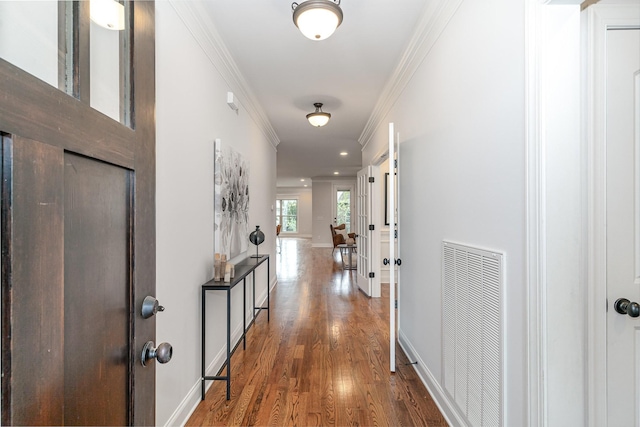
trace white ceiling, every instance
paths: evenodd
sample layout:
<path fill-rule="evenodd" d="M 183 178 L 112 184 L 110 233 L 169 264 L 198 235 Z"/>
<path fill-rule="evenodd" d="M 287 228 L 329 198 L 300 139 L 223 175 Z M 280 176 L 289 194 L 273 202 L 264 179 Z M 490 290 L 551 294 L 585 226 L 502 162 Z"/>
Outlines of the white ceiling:
<path fill-rule="evenodd" d="M 303 36 L 293 24 L 291 2 L 283 0 L 211 0 L 202 3 L 221 37 L 280 140 L 277 150 L 277 186 L 282 187 L 299 187 L 313 179 L 335 177 L 334 172 L 340 172 L 339 177 L 353 177 L 361 167 L 361 147 L 358 141 L 384 87 L 395 68 L 411 37 L 428 0 L 342 0 L 341 5 L 344 15 L 343 23 L 330 38 L 322 41 L 312 41 Z M 323 111 L 333 114 L 329 124 L 321 128 L 313 128 L 304 116 L 314 110 L 313 102 L 323 102 Z M 349 152 L 348 156 L 339 156 L 341 151 Z"/>

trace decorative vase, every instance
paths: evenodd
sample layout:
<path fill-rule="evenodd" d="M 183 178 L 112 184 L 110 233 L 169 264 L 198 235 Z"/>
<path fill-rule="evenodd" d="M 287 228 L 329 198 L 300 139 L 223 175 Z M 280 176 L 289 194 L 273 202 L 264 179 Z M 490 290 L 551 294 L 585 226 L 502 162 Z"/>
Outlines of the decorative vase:
<path fill-rule="evenodd" d="M 264 233 L 260 230 L 260 226 L 256 226 L 256 229 L 252 232 L 250 233 L 249 238 L 250 242 L 255 245 L 256 245 L 256 255 L 251 257 L 259 258 L 258 247 L 260 244 L 264 242 L 265 238 L 265 237 Z"/>

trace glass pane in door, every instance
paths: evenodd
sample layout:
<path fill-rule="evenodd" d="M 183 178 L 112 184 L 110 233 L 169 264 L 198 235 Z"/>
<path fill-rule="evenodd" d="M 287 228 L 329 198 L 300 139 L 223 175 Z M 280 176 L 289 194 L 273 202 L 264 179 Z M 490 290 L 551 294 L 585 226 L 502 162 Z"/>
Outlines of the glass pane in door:
<path fill-rule="evenodd" d="M 129 116 L 129 81 L 128 52 L 129 48 L 128 37 L 129 32 L 127 27 L 129 3 L 113 0 L 90 0 L 90 7 L 91 22 L 90 29 L 90 106 L 113 119 L 131 127 L 131 120 Z"/>
<path fill-rule="evenodd" d="M 59 87 L 59 72 L 58 13 L 59 7 L 57 1 L 0 1 L 0 58 L 1 58 L 55 87 Z"/>
<path fill-rule="evenodd" d="M 351 217 L 351 190 L 337 190 L 336 195 L 337 195 L 336 214 L 336 225 L 346 224 L 346 230 L 350 233 Z"/>
<path fill-rule="evenodd" d="M 297 233 L 297 200 L 282 200 L 282 217 L 283 231 L 288 232 Z"/>

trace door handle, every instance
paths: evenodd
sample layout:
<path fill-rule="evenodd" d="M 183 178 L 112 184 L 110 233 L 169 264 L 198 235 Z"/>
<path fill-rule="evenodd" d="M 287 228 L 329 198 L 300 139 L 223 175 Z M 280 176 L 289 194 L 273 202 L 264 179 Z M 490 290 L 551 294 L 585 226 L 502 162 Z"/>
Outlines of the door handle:
<path fill-rule="evenodd" d="M 159 305 L 159 303 L 157 299 L 151 296 L 148 296 L 143 300 L 141 316 L 146 319 L 151 317 L 159 311 L 161 312 L 165 310 L 164 306 Z"/>
<path fill-rule="evenodd" d="M 625 298 L 620 298 L 614 302 L 614 307 L 615 311 L 620 314 L 627 314 L 631 317 L 635 318 L 640 316 L 640 305 L 636 302 L 631 302 Z"/>
<path fill-rule="evenodd" d="M 391 263 L 389 259 L 388 258 L 384 258 L 383 261 L 383 263 L 385 266 Z M 394 264 L 400 266 L 402 262 L 400 258 L 394 260 Z"/>
<path fill-rule="evenodd" d="M 169 362 L 172 357 L 172 348 L 171 344 L 167 343 L 162 343 L 156 348 L 154 348 L 154 341 L 148 341 L 144 346 L 142 351 L 141 358 L 141 362 L 144 367 L 149 360 L 156 359 L 159 363 L 163 364 Z"/>

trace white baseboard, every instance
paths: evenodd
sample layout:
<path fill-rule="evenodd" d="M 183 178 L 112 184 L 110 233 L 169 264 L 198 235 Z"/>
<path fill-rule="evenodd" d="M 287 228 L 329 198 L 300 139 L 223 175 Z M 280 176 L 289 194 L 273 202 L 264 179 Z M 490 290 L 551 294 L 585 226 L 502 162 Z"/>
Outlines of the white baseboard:
<path fill-rule="evenodd" d="M 390 271 L 388 267 L 384 268 L 385 267 L 381 267 L 380 272 L 380 282 L 383 283 L 390 283 Z M 396 273 L 396 284 L 397 282 L 397 271 Z"/>
<path fill-rule="evenodd" d="M 333 245 L 330 243 L 313 243 L 312 246 L 312 248 L 333 248 Z"/>
<path fill-rule="evenodd" d="M 199 378 L 170 417 L 165 424 L 165 427 L 184 426 L 198 406 L 201 402 L 201 381 Z M 226 347 L 222 347 L 205 370 L 207 376 L 216 374 L 220 369 L 226 360 Z M 238 325 L 232 333 L 231 340 L 232 343 L 236 343 L 242 338 L 242 325 Z M 256 297 L 257 305 L 262 306 L 267 299 L 266 289 L 261 295 Z M 270 291 L 277 285 L 277 280 L 275 277 L 270 283 Z M 211 387 L 213 381 L 206 381 L 205 393 Z M 252 321 L 252 314 L 249 309 L 247 319 L 247 325 Z"/>
<path fill-rule="evenodd" d="M 184 426 L 201 401 L 200 398 L 200 389 L 201 385 L 199 380 L 187 394 L 178 407 L 164 425 L 165 427 Z"/>
<path fill-rule="evenodd" d="M 423 383 L 431 395 L 434 401 L 445 419 L 450 426 L 466 426 L 465 421 L 460 416 L 446 395 L 440 384 L 417 353 L 415 349 L 402 331 L 398 331 L 398 341 L 400 345 L 410 361 L 417 361 L 417 364 L 412 365 Z"/>

